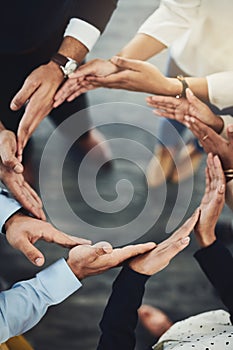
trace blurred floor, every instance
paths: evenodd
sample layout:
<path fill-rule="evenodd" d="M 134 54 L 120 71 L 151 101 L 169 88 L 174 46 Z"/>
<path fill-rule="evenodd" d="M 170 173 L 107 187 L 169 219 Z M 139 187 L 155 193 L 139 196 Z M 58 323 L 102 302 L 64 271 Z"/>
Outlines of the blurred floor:
<path fill-rule="evenodd" d="M 118 270 L 108 272 L 101 276 L 93 277 L 85 281 L 83 288 L 61 305 L 51 308 L 40 324 L 26 334 L 36 350 L 54 350 L 67 349 L 94 350 L 99 336 L 98 324 L 108 296 L 110 292 L 112 282 Z M 131 202 L 127 208 L 116 214 L 106 214 L 97 212 L 88 206 L 83 199 L 77 185 L 77 174 L 81 158 L 74 149 L 65 159 L 62 176 L 65 196 L 74 212 L 91 225 L 98 227 L 108 227 L 112 228 L 123 225 L 137 216 L 143 208 L 147 195 L 147 187 L 143 172 L 150 158 L 138 158 L 140 167 L 125 159 L 116 159 L 113 163 L 113 169 L 108 171 L 101 169 L 98 174 L 97 179 L 99 193 L 105 200 L 112 201 L 117 197 L 116 184 L 121 179 L 127 179 L 134 186 L 134 194 Z M 148 284 L 144 302 L 160 307 L 169 313 L 170 317 L 176 320 L 199 312 L 222 307 L 211 287 L 202 274 L 192 256 L 197 244 L 192 240 L 190 247 L 175 259 L 167 269 L 151 279 Z M 153 240 L 158 242 L 168 236 L 165 232 L 167 220 L 171 216 L 171 225 L 177 226 L 176 219 L 180 217 L 187 211 L 186 218 L 198 206 L 204 187 L 204 159 L 201 168 L 194 179 L 191 204 L 186 199 L 185 194 L 191 182 L 184 183 L 182 188 L 172 184 L 153 193 L 154 206 L 142 220 L 141 224 L 146 226 L 147 222 L 154 213 L 159 216 L 155 223 L 140 240 Z M 90 105 L 107 104 L 100 107 L 91 109 L 92 119 L 96 118 L 105 124 L 116 121 L 122 123 L 134 120 L 156 133 L 157 120 L 146 107 L 144 94 L 99 89 L 89 94 Z M 118 9 L 114 15 L 106 31 L 88 58 L 101 57 L 108 58 L 119 51 L 122 46 L 132 37 L 143 20 L 156 8 L 158 1 L 150 0 L 140 1 L 120 0 Z M 61 140 L 54 148 L 50 149 L 52 157 L 49 158 L 46 170 L 48 175 L 44 180 L 44 189 L 49 195 L 49 199 L 46 205 L 53 223 L 62 230 L 80 236 L 88 237 L 95 242 L 101 238 L 99 229 L 90 238 L 88 230 L 82 231 L 75 220 L 67 220 L 61 200 L 60 188 L 56 188 L 57 162 L 63 151 L 63 145 Z M 17 280 L 31 277 L 37 270 L 19 254 L 11 249 L 2 239 L 0 245 L 1 257 L 1 274 L 13 283 Z M 152 152 L 156 138 L 147 132 L 131 125 L 121 125 L 109 124 L 100 128 L 107 139 L 117 138 L 129 139 L 139 142 Z M 32 162 L 32 168 L 37 169 L 46 139 L 52 132 L 52 127 L 46 119 L 36 132 L 33 145 L 35 149 L 35 156 Z M 50 245 L 40 242 L 39 246 L 45 253 L 47 260 L 46 265 L 67 254 L 65 250 L 54 245 Z M 141 344 L 150 342 L 150 337 L 139 325 L 138 332 L 138 349 L 142 349 Z M 165 65 L 166 52 L 152 61 L 163 70 Z M 179 192 L 183 189 L 184 193 L 175 215 L 171 213 Z M 133 231 L 132 235 L 126 236 L 125 241 L 129 242 L 137 238 Z M 164 208 L 160 206 L 162 195 L 166 200 Z M 112 145 L 113 156 L 120 151 Z M 226 208 L 223 214 L 224 219 L 229 216 L 229 212 Z M 122 244 L 124 240 L 121 236 L 118 243 Z M 158 215 L 157 211 L 162 210 L 162 215 Z M 85 192 L 91 191 L 86 187 Z M 114 245 L 118 242 L 113 239 Z"/>

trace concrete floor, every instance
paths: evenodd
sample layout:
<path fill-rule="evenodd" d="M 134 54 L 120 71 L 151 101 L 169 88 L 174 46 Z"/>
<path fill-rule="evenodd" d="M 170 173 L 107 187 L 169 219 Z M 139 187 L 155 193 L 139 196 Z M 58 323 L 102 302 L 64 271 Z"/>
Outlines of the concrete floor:
<path fill-rule="evenodd" d="M 114 159 L 112 171 L 101 169 L 97 176 L 97 187 L 103 199 L 112 205 L 111 201 L 118 199 L 120 210 L 111 212 L 96 210 L 86 203 L 77 184 L 77 176 L 81 158 L 76 154 L 65 155 L 63 168 L 58 177 L 59 164 L 58 160 L 67 144 L 59 135 L 55 143 L 49 148 L 50 156 L 39 170 L 47 177 L 42 177 L 43 185 L 40 189 L 45 200 L 45 206 L 51 220 L 60 229 L 78 236 L 88 237 L 95 242 L 101 239 L 108 239 L 115 245 L 121 245 L 138 239 L 142 241 L 153 240 L 157 242 L 167 237 L 167 223 L 169 219 L 169 228 L 173 229 L 198 206 L 204 187 L 204 158 L 200 169 L 195 177 L 178 186 L 170 183 L 150 194 L 150 205 L 136 226 L 128 226 L 128 223 L 138 217 L 148 199 L 148 195 L 144 172 L 155 143 L 158 122 L 145 103 L 145 94 L 100 89 L 89 93 L 92 118 L 100 127 L 107 140 L 114 139 L 120 142 L 110 141 Z M 67 349 L 94 350 L 99 336 L 98 324 L 111 288 L 112 282 L 118 271 L 118 268 L 101 276 L 93 277 L 84 281 L 84 287 L 62 304 L 51 308 L 40 324 L 27 333 L 27 337 L 37 350 L 55 350 Z M 166 270 L 151 278 L 147 286 L 144 302 L 161 307 L 175 320 L 180 319 L 199 312 L 222 307 L 214 292 L 197 265 L 192 256 L 197 247 L 193 238 L 191 245 L 174 260 Z M 106 31 L 88 58 L 101 57 L 107 58 L 118 52 L 123 45 L 132 37 L 143 20 L 156 8 L 158 1 L 150 0 L 138 1 L 120 0 L 118 9 L 115 13 Z M 12 250 L 2 239 L 0 243 L 1 257 L 1 274 L 9 279 L 11 283 L 23 278 L 29 278 L 38 270 L 28 263 L 22 255 Z M 36 169 L 47 138 L 53 129 L 47 120 L 38 128 L 34 139 L 35 155 L 32 165 Z M 67 254 L 66 250 L 58 247 L 40 242 L 39 246 L 45 253 L 47 261 L 46 265 Z M 142 343 L 148 344 L 152 338 L 139 326 L 137 349 L 142 349 Z M 102 200 L 92 195 L 89 185 L 83 188 L 94 206 Z M 166 52 L 152 61 L 163 70 L 165 66 Z M 65 209 L 64 197 L 61 189 L 64 190 L 65 197 L 75 215 L 69 216 Z M 126 179 L 122 186 L 117 199 L 116 185 L 121 179 Z M 132 201 L 126 206 L 127 199 L 132 193 L 129 181 L 133 187 Z M 57 179 L 61 174 L 62 186 L 60 189 Z M 224 219 L 230 214 L 226 208 L 223 214 Z M 81 218 L 83 222 L 77 225 L 77 217 Z M 176 200 L 178 200 L 175 211 L 172 213 Z M 116 227 L 120 228 L 119 233 L 115 235 Z M 93 169 L 86 175 L 91 177 Z M 137 232 L 139 226 L 141 234 Z M 144 147 L 148 150 L 145 154 Z"/>

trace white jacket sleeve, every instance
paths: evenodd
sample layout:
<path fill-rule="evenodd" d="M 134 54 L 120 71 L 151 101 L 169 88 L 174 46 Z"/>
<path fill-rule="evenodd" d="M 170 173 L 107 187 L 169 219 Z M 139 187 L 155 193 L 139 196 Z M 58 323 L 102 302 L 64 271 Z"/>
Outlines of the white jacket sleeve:
<path fill-rule="evenodd" d="M 146 34 L 155 38 L 164 44 L 168 47 L 179 37 L 185 34 L 197 17 L 200 4 L 201 0 L 163 0 L 160 5 L 158 9 L 145 21 L 139 29 L 137 33 L 142 33 Z"/>
<path fill-rule="evenodd" d="M 63 258 L 55 263 L 37 274 L 35 278 L 25 281 L 16 283 L 11 289 L 0 293 L 0 343 L 5 341 L 13 336 L 21 334 L 32 328 L 45 314 L 49 306 L 60 303 L 62 301 L 81 287 L 81 284 L 75 276 Z"/>

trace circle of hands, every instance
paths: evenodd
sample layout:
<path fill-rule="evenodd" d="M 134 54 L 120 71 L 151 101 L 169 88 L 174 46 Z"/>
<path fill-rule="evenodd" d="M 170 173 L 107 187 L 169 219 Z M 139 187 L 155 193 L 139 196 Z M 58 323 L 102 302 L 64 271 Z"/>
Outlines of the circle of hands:
<path fill-rule="evenodd" d="M 82 278 L 102 272 L 114 266 L 118 266 L 127 260 L 130 267 L 136 271 L 148 275 L 154 274 L 167 266 L 172 258 L 189 244 L 189 234 L 194 229 L 198 241 L 201 246 L 207 246 L 215 241 L 214 227 L 224 204 L 225 184 L 223 169 L 233 168 L 231 157 L 233 146 L 233 128 L 228 126 L 228 140 L 223 139 L 218 133 L 221 128 L 221 119 L 213 114 L 206 105 L 195 97 L 190 89 L 186 89 L 186 98 L 178 99 L 166 96 L 152 96 L 147 99 L 148 104 L 155 109 L 156 114 L 180 121 L 188 127 L 200 141 L 207 153 L 211 152 L 207 159 L 206 182 L 206 190 L 200 206 L 193 215 L 174 233 L 166 240 L 158 244 L 152 242 L 115 249 L 105 241 L 92 245 L 90 241 L 68 235 L 56 229 L 51 224 L 37 219 L 45 220 L 40 198 L 25 180 L 23 175 L 22 156 L 22 151 L 34 129 L 38 124 L 52 108 L 56 107 L 66 99 L 70 101 L 85 91 L 102 86 L 113 88 L 125 88 L 129 90 L 139 91 L 154 92 L 155 76 L 159 86 L 165 86 L 167 82 L 166 78 L 151 64 L 139 61 L 114 57 L 111 61 L 95 60 L 81 67 L 74 73 L 70 77 L 55 95 L 56 89 L 61 83 L 62 77 L 59 78 L 52 93 L 54 97 L 54 106 L 51 105 L 51 101 L 45 104 L 46 108 L 34 123 L 31 130 L 26 126 L 30 121 L 28 110 L 33 107 L 34 92 L 35 84 L 31 84 L 35 75 L 43 76 L 45 67 L 32 72 L 22 88 L 12 101 L 11 108 L 17 110 L 29 100 L 17 134 L 17 142 L 15 134 L 7 130 L 0 131 L 0 145 L 4 145 L 0 150 L 0 176 L 3 183 L 7 186 L 14 196 L 35 218 L 18 213 L 8 220 L 6 225 L 7 239 L 15 248 L 20 249 L 31 262 L 39 266 L 44 265 L 44 255 L 33 244 L 39 239 L 43 239 L 49 242 L 54 242 L 62 245 L 71 248 L 67 262 L 76 275 Z M 29 96 L 24 94 L 25 85 L 29 92 Z M 15 225 L 17 225 L 17 238 L 15 234 Z M 99 68 L 103 63 L 105 68 Z M 21 136 L 26 135 L 25 139 Z"/>

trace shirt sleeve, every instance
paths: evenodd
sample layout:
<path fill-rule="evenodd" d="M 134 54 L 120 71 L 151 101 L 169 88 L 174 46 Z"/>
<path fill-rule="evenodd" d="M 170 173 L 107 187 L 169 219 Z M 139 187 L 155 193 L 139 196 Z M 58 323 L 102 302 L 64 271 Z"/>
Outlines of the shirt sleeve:
<path fill-rule="evenodd" d="M 21 208 L 21 206 L 17 201 L 12 198 L 9 197 L 7 193 L 7 191 L 4 191 L 0 189 L 1 193 L 0 191 L 0 228 L 1 232 L 2 232 L 4 224 L 5 224 L 6 220 Z"/>
<path fill-rule="evenodd" d="M 100 35 L 104 30 L 114 11 L 117 5 L 118 0 L 98 0 L 100 1 L 92 0 L 87 0 L 83 1 L 79 1 L 75 7 L 74 5 L 73 14 L 74 15 L 71 19 L 65 31 L 64 36 L 71 36 L 83 43 L 87 47 L 89 51 L 93 48 Z"/>
<path fill-rule="evenodd" d="M 161 42 L 168 47 L 178 38 L 184 34 L 190 27 L 197 17 L 200 4 L 201 0 L 163 0 L 160 5 L 158 9 L 145 21 L 139 29 L 138 33 L 146 34 L 153 37 Z"/>
<path fill-rule="evenodd" d="M 197 260 L 200 266 L 206 275 L 209 280 L 217 291 L 223 302 L 228 309 L 231 315 L 231 321 L 233 321 L 233 301 L 232 297 L 233 293 L 233 281 L 232 277 L 233 273 L 233 258 L 229 250 L 219 241 L 215 241 L 213 244 L 205 248 L 200 249 L 194 256 Z"/>
<path fill-rule="evenodd" d="M 150 276 L 140 274 L 132 270 L 128 267 L 124 267 L 114 282 L 112 292 L 100 323 L 102 334 L 98 345 L 97 350 L 133 350 L 135 347 L 135 328 L 137 324 L 138 316 L 137 311 L 141 304 L 145 289 L 145 284 Z"/>
<path fill-rule="evenodd" d="M 232 101 L 233 79 L 233 71 L 228 71 L 224 72 L 221 72 L 209 75 L 206 77 L 208 86 L 209 99 L 212 104 L 216 106 L 220 109 L 227 108 L 232 106 Z"/>
<path fill-rule="evenodd" d="M 54 264 L 38 273 L 35 278 L 29 280 L 16 283 L 11 289 L 0 293 L 0 343 L 5 341 L 11 337 L 25 332 L 37 324 L 46 312 L 49 306 L 57 304 L 61 302 L 81 287 L 81 284 L 75 276 L 63 258 L 54 263 Z"/>

